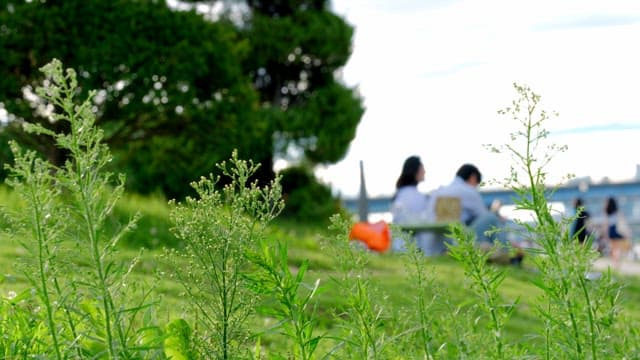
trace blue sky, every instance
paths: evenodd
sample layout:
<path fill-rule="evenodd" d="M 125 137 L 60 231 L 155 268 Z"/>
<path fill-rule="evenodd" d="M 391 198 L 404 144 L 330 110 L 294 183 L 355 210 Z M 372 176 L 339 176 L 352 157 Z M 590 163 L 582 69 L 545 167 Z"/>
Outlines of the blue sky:
<path fill-rule="evenodd" d="M 549 182 L 558 183 L 569 173 L 594 179 L 628 180 L 636 175 L 636 164 L 640 164 L 640 52 L 636 44 L 640 38 L 640 1 L 548 1 L 519 1 L 333 0 L 334 10 L 355 27 L 353 55 L 343 71 L 344 81 L 351 86 L 356 86 L 363 97 L 367 108 L 346 158 L 336 165 L 320 169 L 317 173 L 343 196 L 355 196 L 359 187 L 359 160 L 364 161 L 368 193 L 374 195 L 391 194 L 403 161 L 408 155 L 419 155 L 423 160 L 427 174 L 421 189 L 426 192 L 450 181 L 457 168 L 464 162 L 472 162 L 479 166 L 487 178 L 499 179 L 507 175 L 509 161 L 487 151 L 483 144 L 506 144 L 516 124 L 496 113 L 516 98 L 512 83 L 527 85 L 542 96 L 542 108 L 560 113 L 545 124 L 554 143 L 568 146 L 568 151 L 558 155 L 549 166 Z"/>

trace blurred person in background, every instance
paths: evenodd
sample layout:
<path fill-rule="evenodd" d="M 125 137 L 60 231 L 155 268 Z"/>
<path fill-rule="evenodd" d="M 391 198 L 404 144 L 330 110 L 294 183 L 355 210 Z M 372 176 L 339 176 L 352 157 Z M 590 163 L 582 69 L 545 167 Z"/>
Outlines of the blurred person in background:
<path fill-rule="evenodd" d="M 605 208 L 604 206 L 605 215 L 603 231 L 603 237 L 607 240 L 610 250 L 610 254 L 614 267 L 618 267 L 622 256 L 631 249 L 631 241 L 632 237 L 631 230 L 624 217 L 619 211 L 617 201 L 612 197 L 608 197 L 605 202 Z"/>
<path fill-rule="evenodd" d="M 584 243 L 588 236 L 591 236 L 590 225 L 589 227 L 590 214 L 584 208 L 583 200 L 581 198 L 577 198 L 574 202 L 574 208 L 576 217 L 571 226 L 571 236 L 576 238 L 581 244 Z"/>
<path fill-rule="evenodd" d="M 414 224 L 426 221 L 427 197 L 418 190 L 418 184 L 425 180 L 425 170 L 420 158 L 417 156 L 410 156 L 404 162 L 402 168 L 401 173 L 396 182 L 396 189 L 391 206 L 392 222 L 398 225 Z M 415 232 L 414 239 L 418 248 L 422 250 L 426 255 L 433 255 L 431 247 L 428 243 L 429 234 L 425 232 Z M 393 238 L 392 249 L 396 251 L 402 251 L 406 250 L 404 240 L 399 237 Z"/>

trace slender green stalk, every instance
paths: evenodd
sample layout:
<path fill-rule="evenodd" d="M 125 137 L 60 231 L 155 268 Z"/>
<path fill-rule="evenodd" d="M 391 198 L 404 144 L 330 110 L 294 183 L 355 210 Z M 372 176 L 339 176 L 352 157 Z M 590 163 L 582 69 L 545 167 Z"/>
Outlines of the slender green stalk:
<path fill-rule="evenodd" d="M 230 310 L 230 306 L 229 299 L 228 294 L 230 285 L 227 280 L 227 271 L 222 270 L 221 275 L 221 289 L 220 289 L 222 297 L 221 303 L 223 308 L 222 327 L 222 335 L 223 359 L 229 359 L 229 319 L 231 314 Z M 223 264 L 227 264 L 229 260 L 228 255 L 228 245 L 230 244 L 225 244 L 222 253 L 221 259 Z"/>
<path fill-rule="evenodd" d="M 570 351 L 566 356 L 580 358 L 588 356 L 595 359 L 610 355 L 613 351 L 607 348 L 608 343 L 599 342 L 598 336 L 606 334 L 605 330 L 610 327 L 613 321 L 611 315 L 616 303 L 617 286 L 608 277 L 590 283 L 585 280 L 585 275 L 596 256 L 593 250 L 578 243 L 576 239 L 571 237 L 565 227 L 573 219 L 562 219 L 559 223 L 552 215 L 547 199 L 552 193 L 545 189 L 546 174 L 544 168 L 557 152 L 564 151 L 567 147 L 548 146 L 543 154 L 539 152 L 539 148 L 545 141 L 549 133 L 542 128 L 542 123 L 548 119 L 547 113 L 539 108 L 540 96 L 532 92 L 528 87 L 514 85 L 519 97 L 512 106 L 500 111 L 499 114 L 508 114 L 522 124 L 523 130 L 512 134 L 512 143 L 518 138 L 522 138 L 524 145 L 522 150 L 512 144 L 503 147 L 516 160 L 517 168 L 512 167 L 508 185 L 514 189 L 519 196 L 516 203 L 519 208 L 533 211 L 535 215 L 535 225 L 522 224 L 529 230 L 540 249 L 532 252 L 532 256 L 540 252 L 541 256 L 531 258 L 537 267 L 542 278 L 537 284 L 544 292 L 543 300 L 547 304 L 538 306 L 538 311 L 546 318 L 544 334 L 545 340 L 545 358 L 549 359 L 559 351 Z M 519 181 L 519 171 L 524 172 L 524 184 Z M 493 151 L 500 152 L 495 146 Z"/>
<path fill-rule="evenodd" d="M 369 259 L 368 254 L 352 246 L 346 236 L 350 222 L 336 215 L 332 218 L 331 231 L 337 235 L 329 244 L 329 248 L 337 263 L 340 276 L 333 279 L 339 290 L 345 297 L 346 304 L 342 310 L 340 322 L 347 335 L 342 339 L 348 351 L 354 351 L 360 359 L 376 359 L 384 357 L 387 338 L 382 326 L 383 320 L 384 308 L 373 300 L 378 297 L 374 295 L 377 290 L 371 280 L 370 275 L 366 268 Z M 345 356 L 353 356 L 352 353 Z"/>
<path fill-rule="evenodd" d="M 426 273 L 425 264 L 425 256 L 417 247 L 409 234 L 399 233 L 407 245 L 407 264 L 408 270 L 411 275 L 412 282 L 415 282 L 417 311 L 419 316 L 419 335 L 422 346 L 422 350 L 426 359 L 434 359 L 435 355 L 432 346 L 433 337 L 432 332 L 432 322 L 428 316 L 433 313 L 432 305 L 439 298 L 435 293 L 428 305 L 425 293 L 429 290 L 434 291 L 436 287 L 433 279 L 428 279 L 425 274 Z M 394 233 L 399 230 L 393 229 Z"/>
<path fill-rule="evenodd" d="M 104 244 L 102 235 L 105 230 L 105 221 L 112 212 L 123 191 L 124 179 L 122 175 L 116 185 L 111 174 L 103 171 L 111 159 L 107 145 L 102 144 L 103 132 L 95 126 L 95 116 L 91 109 L 94 92 L 90 91 L 87 99 L 79 105 L 74 104 L 77 91 L 77 81 L 75 71 L 68 69 L 64 73 L 61 63 L 55 59 L 41 69 L 47 77 L 43 87 L 37 87 L 36 92 L 40 98 L 49 102 L 62 112 L 50 115 L 54 121 L 67 121 L 70 126 L 70 134 L 57 134 L 41 125 L 25 123 L 26 131 L 53 137 L 56 141 L 58 146 L 68 151 L 69 157 L 64 167 L 56 170 L 48 169 L 52 174 L 52 181 L 48 186 L 60 192 L 65 190 L 65 197 L 58 193 L 62 208 L 56 212 L 72 210 L 75 217 L 61 219 L 65 226 L 75 227 L 73 232 L 79 237 L 84 235 L 89 245 L 89 256 L 94 277 L 89 280 L 81 279 L 70 281 L 73 290 L 72 299 L 77 303 L 83 303 L 75 285 L 88 286 L 92 294 L 99 299 L 102 318 L 97 320 L 100 325 L 91 324 L 97 332 L 105 334 L 104 344 L 110 358 L 131 357 L 127 336 L 134 318 L 141 307 L 128 308 L 124 306 L 119 311 L 114 299 L 116 292 L 122 290 L 117 284 L 119 279 L 123 281 L 128 275 L 110 259 L 118 241 L 126 231 L 130 230 L 137 219 L 133 219 L 117 234 Z M 61 307 L 67 319 L 73 347 L 81 358 L 81 342 L 92 337 L 89 331 L 84 330 L 82 334 L 77 334 L 77 327 L 71 310 L 64 302 Z M 58 279 L 52 280 L 61 302 L 65 299 Z M 43 254 L 49 257 L 48 240 L 44 243 Z M 131 321 L 125 334 L 126 321 Z M 36 231 L 45 231 L 36 227 Z M 53 269 L 55 264 L 49 264 Z"/>
<path fill-rule="evenodd" d="M 73 170 L 69 169 L 69 173 L 75 193 L 78 197 L 78 205 L 89 242 L 94 270 L 97 276 L 100 296 L 105 319 L 103 326 L 106 336 L 107 349 L 110 357 L 115 359 L 118 355 L 114 337 L 112 332 L 115 318 L 113 301 L 108 282 L 108 275 L 105 268 L 104 257 L 98 232 L 99 216 L 96 212 L 99 208 L 97 196 L 101 196 L 98 188 L 100 180 L 96 170 L 100 168 L 101 163 L 92 163 L 105 155 L 99 142 L 100 136 L 97 129 L 90 127 L 93 122 L 91 118 L 81 119 L 78 114 L 87 114 L 91 96 L 76 109 L 76 105 L 72 101 L 75 90 L 71 85 L 75 80 L 75 73 L 69 72 L 63 81 L 56 82 L 62 94 L 60 104 L 71 126 L 71 131 L 67 145 L 73 158 Z"/>
<path fill-rule="evenodd" d="M 525 157 L 526 161 L 525 166 L 529 181 L 529 187 L 534 206 L 533 208 L 540 226 L 544 228 L 548 227 L 552 230 L 550 234 L 558 234 L 556 223 L 549 212 L 547 205 L 547 201 L 540 182 L 540 170 L 533 169 L 533 153 L 532 144 L 540 138 L 533 133 L 535 125 L 533 119 L 533 115 L 536 110 L 537 102 L 537 96 L 533 95 L 531 101 L 528 105 L 526 123 L 526 153 Z M 562 297 L 565 302 L 565 307 L 570 319 L 572 331 L 575 341 L 576 351 L 579 356 L 583 356 L 583 351 L 580 338 L 580 330 L 577 322 L 571 297 L 569 295 L 569 286 L 567 277 L 560 277 Z M 557 255 L 557 244 L 554 236 L 544 236 L 543 238 L 546 242 L 545 246 L 552 262 L 557 269 L 561 269 L 564 266 L 560 264 L 560 260 Z M 528 100 L 528 95 L 525 95 Z"/>
<path fill-rule="evenodd" d="M 277 302 L 276 306 L 263 309 L 266 314 L 277 319 L 281 333 L 294 341 L 294 358 L 306 360 L 311 359 L 316 348 L 323 336 L 314 336 L 315 321 L 313 312 L 307 309 L 319 286 L 319 280 L 312 286 L 304 286 L 303 280 L 309 264 L 306 260 L 299 266 L 295 275 L 288 266 L 288 251 L 287 244 L 278 240 L 261 240 L 260 252 L 252 256 L 252 262 L 258 266 L 262 271 L 256 274 L 253 280 L 259 293 L 269 297 L 274 297 Z"/>
<path fill-rule="evenodd" d="M 493 340 L 495 348 L 493 357 L 500 359 L 505 359 L 505 345 L 503 337 L 504 325 L 514 307 L 512 306 L 507 307 L 501 306 L 499 302 L 500 298 L 498 289 L 505 277 L 504 271 L 498 270 L 495 268 L 487 265 L 487 260 L 496 249 L 485 252 L 475 246 L 475 238 L 473 234 L 467 230 L 462 228 L 459 224 L 451 225 L 451 237 L 456 240 L 456 244 L 449 247 L 450 255 L 462 265 L 465 271 L 465 275 L 471 279 L 473 288 L 482 302 L 482 309 L 488 313 L 490 318 L 490 323 L 489 327 L 492 331 Z"/>
<path fill-rule="evenodd" d="M 550 360 L 551 358 L 552 349 L 551 344 L 551 328 L 548 324 L 549 320 L 544 321 L 548 325 L 546 325 L 544 330 L 545 334 L 545 356 L 546 360 Z M 546 311 L 550 312 L 551 311 L 550 307 L 551 309 L 550 303 L 548 306 L 548 310 Z"/>
<path fill-rule="evenodd" d="M 106 341 L 108 346 L 109 354 L 111 358 L 117 358 L 117 353 L 114 345 L 114 341 L 112 333 L 112 314 L 113 304 L 107 281 L 107 276 L 105 272 L 102 257 L 99 241 L 97 235 L 93 230 L 94 226 L 92 214 L 85 205 L 83 208 L 83 214 L 89 230 L 88 235 L 93 257 L 93 262 L 96 273 L 98 277 L 99 284 L 99 288 L 101 295 L 105 319 L 104 324 L 104 329 L 107 337 Z M 82 191 L 82 196 L 83 204 L 87 203 L 83 201 L 90 201 L 86 198 L 86 194 Z M 81 184 L 81 179 L 79 179 Z"/>
<path fill-rule="evenodd" d="M 58 216 L 61 211 L 52 211 L 56 206 L 54 202 L 57 192 L 52 186 L 52 179 L 50 175 L 52 168 L 48 163 L 35 157 L 35 153 L 31 151 L 23 152 L 13 141 L 10 145 L 15 161 L 15 165 L 7 167 L 10 171 L 10 177 L 7 182 L 25 201 L 27 205 L 27 210 L 17 216 L 19 223 L 25 222 L 29 229 L 28 239 L 33 240 L 33 244 L 28 240 L 23 243 L 25 247 L 36 259 L 35 270 L 29 267 L 24 269 L 25 274 L 36 290 L 41 304 L 45 308 L 47 329 L 52 341 L 52 347 L 56 359 L 63 358 L 61 350 L 63 348 L 55 318 L 57 308 L 56 303 L 67 311 L 64 297 L 59 288 L 55 265 L 53 261 L 55 255 L 52 251 L 50 245 L 57 241 L 56 235 L 62 224 L 60 220 L 65 216 Z M 54 289 L 49 288 L 49 282 L 54 282 Z M 57 290 L 57 302 L 54 296 Z M 69 324 L 74 324 L 68 317 Z M 31 274 L 36 274 L 35 279 Z"/>
<path fill-rule="evenodd" d="M 432 337 L 430 332 L 429 325 L 427 318 L 427 308 L 424 293 L 423 291 L 420 291 L 418 297 L 418 303 L 420 322 L 420 333 L 422 340 L 424 354 L 427 359 L 431 359 L 434 357 L 431 348 L 431 343 Z M 417 285 L 418 289 L 423 289 L 424 283 L 422 278 L 418 280 Z"/>
<path fill-rule="evenodd" d="M 579 280 L 581 289 L 583 290 L 584 297 L 586 301 L 588 319 L 589 323 L 589 328 L 591 351 L 592 359 L 596 359 L 598 358 L 597 354 L 596 335 L 595 323 L 592 305 L 586 283 L 584 278 L 580 277 Z"/>
<path fill-rule="evenodd" d="M 282 206 L 279 183 L 275 181 L 269 186 L 262 188 L 248 182 L 249 177 L 258 169 L 252 163 L 240 160 L 234 151 L 229 168 L 225 163 L 219 164 L 224 176 L 229 177 L 230 183 L 219 190 L 218 178 L 203 178 L 192 185 L 197 194 L 198 198 L 187 198 L 184 203 L 172 203 L 171 219 L 174 224 L 174 234 L 185 243 L 185 251 L 179 254 L 187 259 L 191 266 L 185 272 L 178 268 L 175 275 L 197 307 L 194 316 L 201 323 L 196 325 L 204 330 L 197 340 L 204 356 L 225 359 L 241 357 L 246 348 L 242 346 L 247 342 L 248 337 L 245 321 L 254 311 L 257 295 L 250 290 L 249 279 L 253 271 L 248 255 L 254 253 L 267 223 L 277 215 Z"/>
<path fill-rule="evenodd" d="M 35 237 L 38 244 L 38 265 L 42 302 L 45 306 L 47 315 L 47 319 L 49 331 L 52 338 L 55 354 L 57 359 L 62 359 L 62 355 L 60 351 L 60 345 L 58 341 L 57 327 L 54 317 L 54 310 L 52 304 L 52 299 L 50 299 L 48 287 L 49 273 L 45 268 L 49 260 L 50 255 L 46 248 L 48 240 L 42 228 L 42 220 L 41 208 L 38 197 L 34 193 L 32 188 L 30 194 L 33 207 Z"/>
<path fill-rule="evenodd" d="M 73 318 L 70 307 L 66 303 L 65 295 L 62 290 L 58 277 L 53 278 L 54 287 L 56 294 L 61 301 L 66 321 L 69 327 L 69 331 L 71 332 L 71 337 L 73 340 L 73 344 L 72 346 L 75 350 L 78 358 L 82 358 L 82 353 L 80 348 L 74 343 L 79 337 L 78 332 L 76 328 L 76 320 Z"/>

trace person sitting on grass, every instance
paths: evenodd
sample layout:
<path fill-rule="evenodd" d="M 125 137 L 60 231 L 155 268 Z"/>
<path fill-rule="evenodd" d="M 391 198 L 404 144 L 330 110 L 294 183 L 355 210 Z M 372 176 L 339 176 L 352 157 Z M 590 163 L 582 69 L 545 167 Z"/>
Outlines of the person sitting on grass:
<path fill-rule="evenodd" d="M 621 259 L 631 248 L 631 243 L 632 235 L 631 230 L 623 216 L 619 211 L 617 201 L 612 197 L 607 197 L 605 204 L 605 214 L 606 214 L 604 230 L 604 237 L 609 241 L 610 253 L 614 268 L 618 268 Z"/>
<path fill-rule="evenodd" d="M 477 244 L 480 248 L 488 249 L 496 242 L 506 245 L 509 244 L 504 231 L 500 231 L 504 226 L 504 220 L 495 213 L 489 210 L 483 201 L 481 196 L 477 188 L 480 184 L 482 180 L 482 175 L 478 168 L 471 164 L 464 164 L 457 171 L 454 179 L 449 185 L 438 188 L 431 193 L 427 212 L 429 220 L 433 221 L 436 219 L 435 210 L 438 198 L 443 197 L 454 197 L 459 199 L 461 207 L 460 218 L 460 222 L 470 228 L 475 235 Z M 504 262 L 509 261 L 513 263 L 520 263 L 524 254 L 517 244 L 511 244 L 516 250 L 516 256 L 510 257 L 507 251 L 500 251 L 491 258 L 496 262 Z"/>
<path fill-rule="evenodd" d="M 427 198 L 424 194 L 420 193 L 417 187 L 420 182 L 424 181 L 425 176 L 425 172 L 423 164 L 418 156 L 410 156 L 404 162 L 402 168 L 401 173 L 396 182 L 396 190 L 391 207 L 392 218 L 393 224 L 404 225 L 419 222 L 425 220 L 427 205 Z M 413 236 L 416 242 L 416 246 L 428 255 L 431 253 L 431 249 L 425 244 L 426 233 L 422 232 L 418 232 Z M 394 237 L 392 244 L 393 251 L 402 251 L 406 250 L 404 241 L 402 237 Z"/>

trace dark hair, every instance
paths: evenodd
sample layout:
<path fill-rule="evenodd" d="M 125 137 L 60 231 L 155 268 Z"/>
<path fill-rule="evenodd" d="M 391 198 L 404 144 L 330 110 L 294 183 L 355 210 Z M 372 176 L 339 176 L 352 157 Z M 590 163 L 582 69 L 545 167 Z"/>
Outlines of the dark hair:
<path fill-rule="evenodd" d="M 420 158 L 417 156 L 411 156 L 405 160 L 403 165 L 401 174 L 396 183 L 396 189 L 399 189 L 401 187 L 411 185 L 417 185 L 418 182 L 416 178 L 419 170 L 422 165 Z"/>
<path fill-rule="evenodd" d="M 477 167 L 471 164 L 463 164 L 458 170 L 456 174 L 456 176 L 461 177 L 464 181 L 468 181 L 471 176 L 474 175 L 476 176 L 478 183 L 480 183 L 482 179 L 482 176 L 480 172 Z"/>
<path fill-rule="evenodd" d="M 617 212 L 618 208 L 616 200 L 612 197 L 608 197 L 607 200 L 606 204 L 605 211 L 607 215 L 611 215 Z"/>
<path fill-rule="evenodd" d="M 574 208 L 577 209 L 578 209 L 578 208 L 583 206 L 583 202 L 582 198 L 576 198 L 574 201 Z"/>

